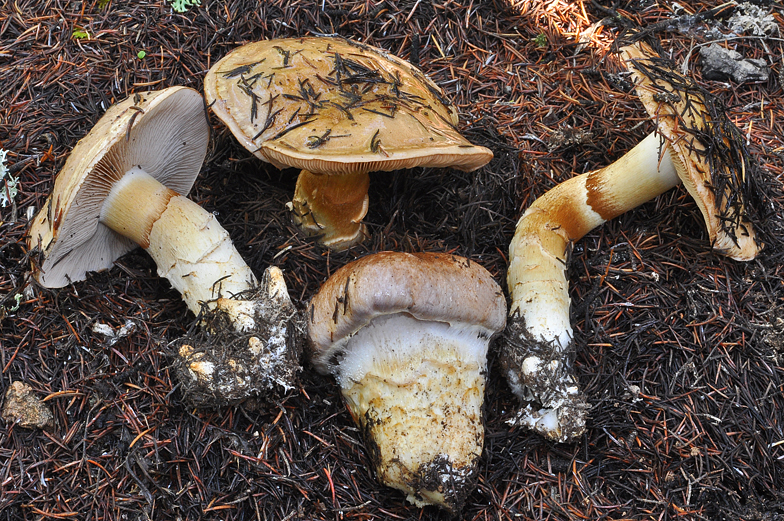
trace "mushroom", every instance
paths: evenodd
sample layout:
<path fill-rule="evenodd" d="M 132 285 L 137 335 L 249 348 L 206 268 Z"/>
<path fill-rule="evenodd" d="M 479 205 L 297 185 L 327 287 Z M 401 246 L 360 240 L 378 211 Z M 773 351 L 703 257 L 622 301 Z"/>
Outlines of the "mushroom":
<path fill-rule="evenodd" d="M 309 305 L 308 331 L 312 363 L 321 374 L 334 373 L 352 416 L 365 437 L 367 449 L 380 482 L 405 492 L 409 501 L 419 506 L 436 505 L 456 514 L 477 479 L 477 461 L 481 454 L 484 438 L 482 412 L 488 343 L 505 326 L 506 302 L 501 290 L 490 274 L 476 262 L 449 254 L 383 252 L 361 258 L 339 269 L 327 280 Z"/>
<path fill-rule="evenodd" d="M 697 202 L 704 216 L 713 248 L 736 260 L 753 260 L 760 247 L 748 218 L 746 204 L 752 166 L 739 131 L 717 107 L 712 95 L 676 71 L 670 62 L 661 58 L 646 43 L 638 42 L 621 48 L 621 55 L 634 80 L 638 96 L 657 125 L 656 130 L 615 163 L 602 169 L 577 176 L 556 186 L 534 202 L 520 218 L 510 248 L 510 262 L 507 281 L 511 298 L 509 328 L 503 344 L 501 358 L 510 386 L 522 400 L 529 402 L 512 422 L 529 427 L 556 441 L 571 441 L 584 431 L 588 406 L 572 372 L 570 359 L 574 350 L 569 314 L 570 303 L 566 273 L 570 245 L 601 224 L 655 197 L 682 182 Z"/>
<path fill-rule="evenodd" d="M 260 288 L 255 276 L 234 247 L 228 233 L 219 224 L 214 215 L 180 194 L 190 190 L 204 159 L 209 139 L 209 126 L 202 97 L 192 88 L 172 87 L 159 91 L 136 94 L 109 108 L 87 136 L 78 142 L 55 181 L 53 190 L 44 206 L 31 223 L 28 245 L 41 253 L 33 274 L 42 287 L 56 288 L 85 279 L 88 272 L 110 268 L 117 258 L 139 245 L 147 251 L 157 264 L 159 275 L 167 278 L 193 313 L 200 314 L 203 302 L 227 315 L 237 334 L 247 334 L 266 345 L 259 352 L 273 350 L 284 340 L 285 331 L 269 331 L 268 318 L 279 313 L 263 310 L 278 309 L 289 315 L 295 314 L 279 269 L 272 267 L 264 277 L 269 283 Z M 233 400 L 255 388 L 243 380 L 246 372 L 267 374 L 269 367 L 242 367 L 243 383 L 232 378 L 231 385 L 222 380 L 223 389 L 211 389 L 218 374 L 192 373 L 209 394 L 222 394 L 224 398 Z M 231 299 L 249 292 L 261 293 L 252 302 Z M 212 365 L 233 363 L 237 360 L 211 361 Z M 280 384 L 291 386 L 291 377 L 285 377 Z M 201 347 L 190 346 L 191 352 L 202 351 Z M 208 356 L 202 352 L 201 363 Z"/>
<path fill-rule="evenodd" d="M 320 37 L 271 40 L 247 44 L 235 49 L 213 66 L 205 77 L 204 90 L 208 105 L 227 125 L 241 143 L 259 158 L 280 168 L 293 167 L 301 169 L 293 200 L 289 205 L 298 226 L 308 235 L 318 235 L 322 244 L 334 250 L 343 250 L 362 240 L 366 234 L 362 221 L 368 209 L 369 172 L 421 167 L 452 167 L 468 171 L 477 169 L 492 159 L 492 152 L 486 148 L 472 145 L 457 130 L 458 116 L 438 86 L 412 65 L 378 48 L 344 39 Z"/>

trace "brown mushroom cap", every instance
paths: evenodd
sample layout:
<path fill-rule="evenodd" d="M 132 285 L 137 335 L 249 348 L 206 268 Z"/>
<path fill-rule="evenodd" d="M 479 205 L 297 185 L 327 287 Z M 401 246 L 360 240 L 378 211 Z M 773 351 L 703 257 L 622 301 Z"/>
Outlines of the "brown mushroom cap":
<path fill-rule="evenodd" d="M 736 260 L 752 260 L 760 249 L 746 211 L 746 196 L 749 190 L 751 163 L 738 130 L 722 110 L 718 110 L 711 95 L 692 81 L 675 71 L 670 61 L 662 58 L 645 42 L 637 42 L 620 49 L 621 55 L 635 82 L 637 94 L 648 112 L 656 120 L 658 133 L 668 142 L 671 158 L 678 174 L 688 191 L 698 204 L 703 215 L 714 249 Z"/>
<path fill-rule="evenodd" d="M 38 282 L 47 287 L 62 287 L 73 281 L 83 280 L 88 272 L 110 268 L 114 260 L 137 246 L 133 241 L 118 234 L 99 221 L 102 206 L 113 185 L 134 167 L 140 167 L 170 189 L 183 194 L 190 190 L 204 160 L 209 136 L 209 126 L 204 112 L 203 99 L 197 91 L 184 87 L 172 87 L 164 90 L 135 95 L 109 108 L 87 136 L 77 143 L 55 181 L 53 190 L 44 206 L 32 222 L 29 237 L 30 248 L 39 247 L 43 255 L 36 275 Z"/>
<path fill-rule="evenodd" d="M 506 301 L 499 286 L 482 266 L 467 259 L 448 254 L 384 252 L 362 258 L 343 267 L 330 277 L 311 302 L 308 318 L 310 340 L 313 351 L 313 364 L 323 374 L 331 373 L 335 366 L 334 356 L 344 347 L 346 340 L 377 317 L 399 313 L 409 314 L 417 319 L 452 324 L 469 324 L 481 329 L 488 338 L 504 328 L 506 317 Z"/>
<path fill-rule="evenodd" d="M 204 90 L 208 105 L 229 127 L 240 142 L 258 157 L 280 168 L 294 167 L 320 174 L 335 174 L 393 170 L 420 166 L 457 168 L 468 171 L 481 167 L 493 157 L 488 148 L 471 145 L 456 129 L 457 111 L 444 99 L 442 90 L 416 68 L 378 48 L 338 38 L 310 37 L 293 39 L 280 39 L 247 44 L 234 50 L 214 65 L 205 77 Z"/>

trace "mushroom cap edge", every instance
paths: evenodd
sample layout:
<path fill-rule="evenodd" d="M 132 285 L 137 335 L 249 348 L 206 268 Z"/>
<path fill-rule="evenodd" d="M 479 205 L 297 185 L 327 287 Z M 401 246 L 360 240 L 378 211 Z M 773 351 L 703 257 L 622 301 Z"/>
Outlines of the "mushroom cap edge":
<path fill-rule="evenodd" d="M 489 339 L 505 328 L 507 311 L 506 300 L 500 287 L 489 272 L 479 264 L 466 258 L 444 253 L 419 253 L 381 252 L 361 258 L 340 268 L 325 283 L 309 304 L 307 318 L 312 363 L 322 375 L 332 372 L 336 365 L 335 356 L 340 353 L 351 336 L 378 316 L 406 313 L 419 320 L 469 325 L 478 329 Z"/>

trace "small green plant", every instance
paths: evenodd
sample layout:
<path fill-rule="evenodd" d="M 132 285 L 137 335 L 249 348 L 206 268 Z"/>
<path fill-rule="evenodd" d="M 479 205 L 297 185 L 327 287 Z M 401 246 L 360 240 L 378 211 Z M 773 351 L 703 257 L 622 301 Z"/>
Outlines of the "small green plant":
<path fill-rule="evenodd" d="M 197 6 L 201 5 L 201 0 L 168 0 L 174 11 L 181 13 L 187 12 L 189 8 L 193 6 Z"/>
<path fill-rule="evenodd" d="M 74 29 L 72 33 L 72 37 L 76 39 L 89 39 L 90 37 L 89 33 L 82 28 L 78 27 Z"/>
<path fill-rule="evenodd" d="M 13 298 L 16 302 L 15 306 L 7 307 L 4 305 L 0 305 L 0 322 L 10 313 L 12 313 L 18 310 L 20 306 L 20 303 L 23 297 L 22 293 L 16 293 Z M 1 302 L 8 300 L 8 294 L 4 298 L 0 299 L 0 303 Z"/>
<path fill-rule="evenodd" d="M 536 47 L 542 48 L 547 47 L 548 43 L 548 39 L 545 33 L 541 32 L 534 39 L 533 37 L 533 42 L 538 46 Z"/>
<path fill-rule="evenodd" d="M 105 9 L 109 4 L 111 0 L 98 0 L 98 5 L 99 9 Z"/>
<path fill-rule="evenodd" d="M 8 311 L 13 312 L 17 311 L 19 309 L 21 300 L 23 298 L 23 294 L 18 293 L 14 295 L 14 299 L 16 303 L 15 305 L 8 309 Z"/>
<path fill-rule="evenodd" d="M 0 149 L 0 206 L 5 207 L 12 203 L 18 192 L 18 179 L 11 176 L 8 169 L 5 164 L 8 151 Z"/>
<path fill-rule="evenodd" d="M 146 51 L 142 50 L 139 50 L 137 53 L 137 57 L 140 61 L 141 60 L 145 58 L 147 54 Z"/>

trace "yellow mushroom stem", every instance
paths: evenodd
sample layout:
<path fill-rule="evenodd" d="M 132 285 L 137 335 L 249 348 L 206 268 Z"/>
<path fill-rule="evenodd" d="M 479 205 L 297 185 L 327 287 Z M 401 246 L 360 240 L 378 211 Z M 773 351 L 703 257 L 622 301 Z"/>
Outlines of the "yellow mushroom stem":
<path fill-rule="evenodd" d="M 543 408 L 536 410 L 528 406 L 515 421 L 557 441 L 567 441 L 583 432 L 586 406 L 568 366 L 568 352 L 571 348 L 573 330 L 569 318 L 570 301 L 566 272 L 570 245 L 601 224 L 658 196 L 681 182 L 668 151 L 662 149 L 660 136 L 654 132 L 612 165 L 596 171 L 577 176 L 556 186 L 535 201 L 520 218 L 510 248 L 510 263 L 507 280 L 512 302 L 510 308 L 510 324 L 522 324 L 521 329 L 510 328 L 514 335 L 522 331 L 521 337 L 506 341 L 505 366 L 511 387 L 520 398 L 538 403 Z"/>
<path fill-rule="evenodd" d="M 213 301 L 221 296 L 230 297 L 238 293 L 253 289 L 258 285 L 255 276 L 234 247 L 228 233 L 217 221 L 214 215 L 192 201 L 167 188 L 139 167 L 130 170 L 112 188 L 102 207 L 100 221 L 114 231 L 135 241 L 147 251 L 157 264 L 159 275 L 168 279 L 174 288 L 180 292 L 189 309 L 197 316 L 201 310 L 201 303 Z"/>
<path fill-rule="evenodd" d="M 351 338 L 338 379 L 350 412 L 365 436 L 378 479 L 386 485 L 404 491 L 409 501 L 419 506 L 436 505 L 454 513 L 458 512 L 476 479 L 478 461 L 483 449 L 484 433 L 482 413 L 485 385 L 487 338 L 470 327 L 451 326 L 442 322 L 417 320 L 402 312 L 377 318 Z"/>
<path fill-rule="evenodd" d="M 319 236 L 321 244 L 335 251 L 342 251 L 363 240 L 367 234 L 366 228 L 361 222 L 368 210 L 368 199 L 369 177 L 367 172 L 338 175 L 316 174 L 303 169 L 297 179 L 292 205 L 292 215 L 297 226 L 308 236 Z"/>

